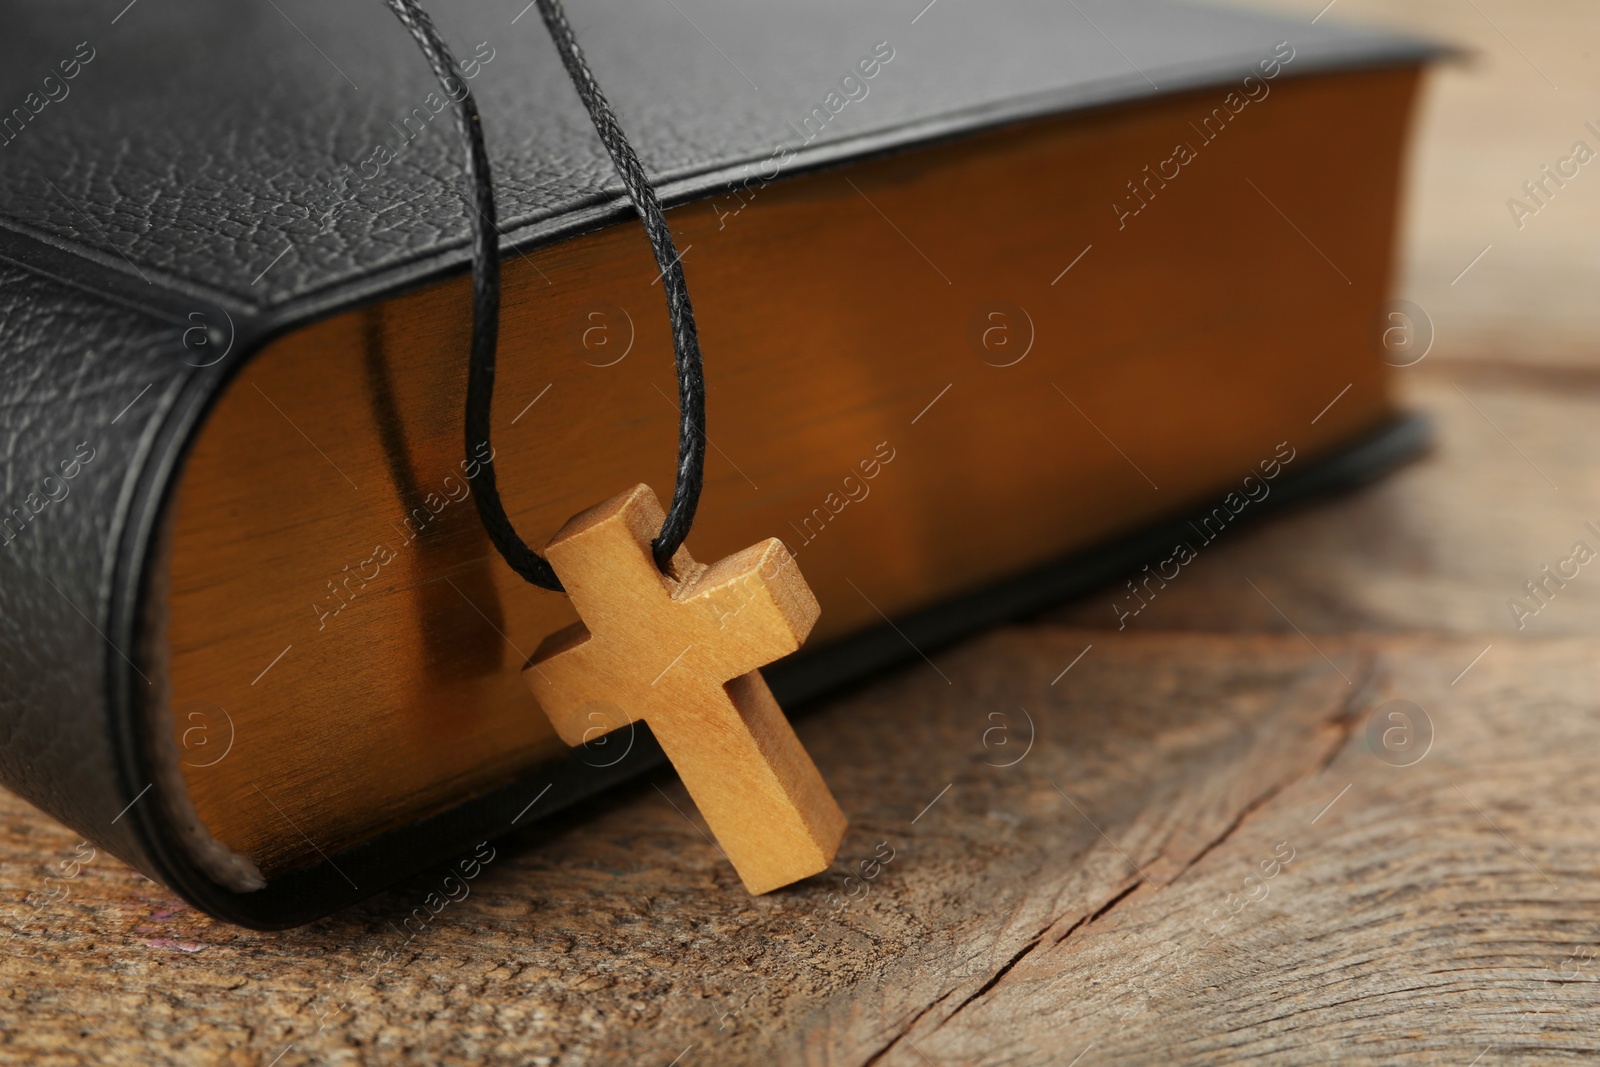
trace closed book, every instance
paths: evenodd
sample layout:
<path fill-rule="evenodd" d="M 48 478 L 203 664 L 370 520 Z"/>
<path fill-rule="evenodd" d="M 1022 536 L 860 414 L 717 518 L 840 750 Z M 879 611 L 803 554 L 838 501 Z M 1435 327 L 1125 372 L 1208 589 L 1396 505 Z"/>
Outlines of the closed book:
<path fill-rule="evenodd" d="M 429 4 L 482 111 L 504 244 L 502 323 L 491 451 L 461 447 L 471 309 L 465 169 L 447 94 L 381 4 L 222 6 L 175 0 L 122 10 L 72 3 L 13 14 L 0 47 L 0 383 L 8 413 L 0 575 L 0 781 L 214 916 L 261 928 L 304 922 L 661 763 L 647 728 L 605 731 L 577 750 L 560 743 L 519 674 L 541 639 L 576 620 L 565 597 L 526 585 L 489 545 L 472 500 L 476 470 L 492 461 L 508 514 L 535 546 L 575 513 L 638 482 L 671 488 L 680 413 L 659 267 L 537 15 L 442 0 Z M 1110 579 L 1109 623 L 1136 564 L 1167 561 L 1286 500 L 1373 473 L 1420 447 L 1424 433 L 1391 404 L 1383 339 L 1407 116 L 1430 45 L 1386 35 L 1174 3 L 1026 2 L 876 6 L 821 0 L 758 8 L 716 0 L 674 6 L 575 0 L 569 11 L 592 64 L 666 206 L 695 302 L 709 388 L 705 491 L 688 546 L 713 560 L 770 535 L 785 540 L 823 608 L 808 648 L 764 672 L 785 704 Z"/>

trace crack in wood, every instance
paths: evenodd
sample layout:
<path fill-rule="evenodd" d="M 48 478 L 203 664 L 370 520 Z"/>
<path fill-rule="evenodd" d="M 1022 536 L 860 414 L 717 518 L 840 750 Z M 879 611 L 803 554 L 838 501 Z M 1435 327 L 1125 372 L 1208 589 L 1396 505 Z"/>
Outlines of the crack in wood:
<path fill-rule="evenodd" d="M 1348 745 L 1354 733 L 1359 709 L 1368 702 L 1376 681 L 1378 657 L 1370 654 L 1362 657 L 1358 679 L 1332 715 L 1323 720 L 1321 725 L 1334 727 L 1334 739 L 1303 773 L 1275 783 L 1250 800 L 1218 835 L 1199 849 L 1173 878 L 1162 884 L 1151 883 L 1157 891 L 1175 883 L 1207 856 L 1231 838 L 1250 817 L 1291 786 L 1327 769 Z M 1020 963 L 1039 947 L 1046 934 L 1062 920 L 1063 914 L 1051 920 L 1004 963 L 974 992 L 968 996 L 934 1026 L 935 1031 L 946 1027 L 971 1004 L 988 994 Z M 1094 910 L 1084 914 L 1049 946 L 1059 946 L 1079 930 L 1095 923 L 1147 882 L 1144 878 L 1136 878 Z M 951 989 L 923 1008 L 880 1049 L 863 1062 L 862 1067 L 871 1067 L 881 1061 L 903 1041 L 909 1042 L 913 1028 L 956 991 Z"/>
<path fill-rule="evenodd" d="M 1326 724 L 1334 727 L 1339 733 L 1337 743 L 1331 746 L 1318 768 L 1319 772 L 1327 770 L 1347 745 L 1355 730 L 1359 710 L 1369 703 L 1378 685 L 1379 655 L 1369 653 L 1362 657 L 1358 680 L 1353 686 L 1337 712 Z"/>
<path fill-rule="evenodd" d="M 909 1041 L 909 1033 L 920 1020 L 951 996 L 956 990 L 952 988 L 917 1013 L 904 1027 L 897 1030 L 896 1036 L 865 1061 L 863 1061 L 862 1067 L 870 1067 L 878 1062 L 903 1040 Z"/>
<path fill-rule="evenodd" d="M 1045 935 L 1066 916 L 1062 915 L 1051 920 L 973 993 L 966 998 L 935 1026 L 935 1030 L 946 1026 L 969 1005 L 991 991 L 1010 971 L 1039 946 Z M 1080 928 L 1093 924 L 1124 900 L 1145 883 L 1143 879 L 1136 879 L 1093 911 L 1086 914 L 1071 925 L 1065 933 L 1051 944 L 1059 945 Z M 863 1063 L 861 1067 L 870 1067 L 880 1061 L 903 1040 L 909 1041 L 909 1035 L 916 1024 L 956 991 L 951 989 L 923 1009 L 889 1042 Z"/>
<path fill-rule="evenodd" d="M 1366 703 L 1377 673 L 1377 656 L 1369 655 L 1363 658 L 1359 678 L 1333 716 L 1324 720 L 1323 725 L 1334 727 L 1337 735 L 1321 757 L 1304 774 L 1272 784 L 1247 803 L 1218 836 L 1200 849 L 1165 885 L 1173 885 L 1217 848 L 1230 839 L 1248 818 L 1287 789 L 1326 770 L 1347 747 L 1354 732 L 1357 717 L 1355 711 Z"/>

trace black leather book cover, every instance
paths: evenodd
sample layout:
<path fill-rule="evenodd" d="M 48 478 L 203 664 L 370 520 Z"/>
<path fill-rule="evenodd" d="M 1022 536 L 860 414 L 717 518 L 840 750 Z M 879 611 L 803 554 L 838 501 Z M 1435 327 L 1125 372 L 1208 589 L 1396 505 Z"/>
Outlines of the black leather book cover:
<path fill-rule="evenodd" d="M 0 40 L 0 391 L 4 406 L 0 557 L 0 781 L 212 914 L 261 927 L 303 922 L 506 828 L 538 788 L 554 782 L 549 811 L 644 765 L 648 745 L 615 770 L 520 783 L 338 857 L 340 873 L 323 864 L 250 892 L 226 889 L 203 873 L 176 828 L 185 806 L 161 778 L 162 651 L 146 638 L 161 601 L 157 536 L 186 448 L 224 384 L 272 337 L 335 312 L 468 270 L 460 141 L 432 101 L 438 87 L 407 35 L 380 3 L 203 3 L 196 0 L 73 1 L 11 10 Z M 755 169 L 790 176 L 1026 119 L 1238 80 L 1282 41 L 1293 41 L 1295 72 L 1416 63 L 1433 52 L 1415 41 L 1183 4 L 1038 0 L 969 4 L 944 0 L 936 20 L 925 0 L 876 4 L 826 0 L 755 6 L 720 0 L 685 5 L 573 0 L 568 10 L 592 65 L 668 205 L 714 196 Z M 541 246 L 629 217 L 632 211 L 536 14 L 521 4 L 432 0 L 428 8 L 457 53 L 483 112 L 506 250 Z M 867 642 L 773 685 L 792 697 L 881 661 Z M 1401 433 L 1360 461 L 1370 467 L 1413 441 Z M 970 604 L 961 624 L 923 620 L 944 635 L 988 617 Z M 1013 611 L 1030 599 L 1014 590 L 996 602 Z M 1016 189 L 1006 196 L 1048 196 L 1057 191 Z"/>

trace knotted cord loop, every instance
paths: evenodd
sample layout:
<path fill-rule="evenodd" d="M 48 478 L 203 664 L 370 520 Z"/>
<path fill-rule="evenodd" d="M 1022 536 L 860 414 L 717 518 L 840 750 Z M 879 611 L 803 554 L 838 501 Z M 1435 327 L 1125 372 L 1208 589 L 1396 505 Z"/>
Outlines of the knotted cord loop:
<path fill-rule="evenodd" d="M 678 252 L 660 204 L 636 154 L 587 65 L 560 0 L 537 0 L 538 9 L 572 82 L 641 219 L 661 273 L 672 330 L 678 383 L 680 416 L 677 469 L 671 506 L 651 549 L 658 567 L 664 570 L 692 527 L 703 483 L 705 428 L 704 376 L 694 316 Z M 417 42 L 447 97 L 458 100 L 456 121 L 467 148 L 472 241 L 473 317 L 464 426 L 466 451 L 471 463 L 476 449 L 490 441 L 490 418 L 497 354 L 500 302 L 499 230 L 496 220 L 492 181 L 479 112 L 469 87 L 455 72 L 455 59 L 417 0 L 383 0 Z M 515 572 L 534 585 L 558 591 L 563 588 L 551 565 L 524 542 L 506 515 L 492 462 L 481 463 L 474 481 L 476 508 L 491 541 Z"/>

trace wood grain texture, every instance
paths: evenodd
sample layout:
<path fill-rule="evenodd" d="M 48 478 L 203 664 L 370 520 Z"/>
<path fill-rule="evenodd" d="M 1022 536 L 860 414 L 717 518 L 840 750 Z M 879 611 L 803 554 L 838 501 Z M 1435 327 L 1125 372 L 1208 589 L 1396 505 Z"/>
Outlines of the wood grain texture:
<path fill-rule="evenodd" d="M 1345 590 L 1340 626 L 1259 633 L 1246 606 L 1259 597 L 1242 580 L 1211 590 L 1239 610 L 1221 633 L 1026 625 L 982 637 L 823 706 L 797 728 L 853 821 L 831 874 L 758 899 L 746 895 L 669 775 L 525 836 L 486 846 L 462 842 L 462 860 L 313 927 L 274 935 L 230 929 L 185 909 L 162 889 L 103 856 L 82 865 L 72 836 L 12 798 L 4 799 L 0 875 L 8 934 L 0 1062 L 277 1063 L 678 1063 L 1055 1063 L 1322 1062 L 1458 1063 L 1543 1062 L 1592 1054 L 1597 1024 L 1594 826 L 1600 815 L 1587 764 L 1600 736 L 1593 616 L 1575 613 L 1565 635 L 1403 631 L 1383 612 L 1336 540 L 1313 558 L 1328 576 L 1307 578 L 1303 518 L 1376 546 L 1398 522 L 1434 530 L 1440 555 L 1496 537 L 1506 558 L 1533 554 L 1568 521 L 1560 496 L 1518 498 L 1518 509 L 1474 510 L 1482 533 L 1443 504 L 1516 483 L 1527 464 L 1512 448 L 1487 449 L 1463 469 L 1450 462 L 1452 443 L 1475 440 L 1477 414 L 1439 390 L 1417 394 L 1443 425 L 1440 455 L 1409 470 L 1406 494 L 1387 481 L 1238 537 L 1245 574 L 1263 589 Z M 1491 410 L 1525 404 L 1529 421 L 1556 424 L 1577 398 L 1565 390 L 1479 381 L 1473 395 Z M 1414 702 L 1432 724 L 1426 752 L 1383 744 L 1393 700 Z M 1413 588 L 1443 587 L 1466 602 L 1468 566 L 1439 575 L 1418 555 Z M 1493 605 L 1503 594 L 1491 571 L 1477 594 Z"/>
<path fill-rule="evenodd" d="M 667 517 L 652 489 L 642 484 L 573 517 L 552 539 L 544 553 L 583 621 L 547 637 L 524 669 L 523 678 L 564 742 L 574 747 L 641 721 L 647 722 L 719 846 L 751 894 L 765 893 L 829 869 L 847 821 L 760 673 L 760 668 L 800 648 L 821 611 L 792 556 L 775 537 L 706 566 L 695 562 L 685 545 L 676 550 L 664 575 L 652 557 L 652 544 Z"/>
<path fill-rule="evenodd" d="M 1060 1062 L 1038 1039 L 1058 1033 L 1057 1051 L 1099 1062 L 1235 1063 L 1259 1058 L 1278 1063 L 1391 1062 L 1549 1061 L 1594 1056 L 1600 1008 L 1592 995 L 1600 928 L 1595 908 L 1592 824 L 1600 805 L 1586 775 L 1574 773 L 1561 751 L 1593 748 L 1600 730 L 1600 713 L 1589 694 L 1596 680 L 1592 641 L 1561 641 L 1521 648 L 1482 663 L 1455 688 L 1450 680 L 1474 650 L 1470 643 L 1398 638 L 1377 643 L 1332 638 L 1322 646 L 1336 661 L 1374 649 L 1349 721 L 1351 736 L 1329 760 L 1242 815 L 1194 867 L 1168 879 L 1125 834 L 1110 833 L 1142 868 L 1134 891 L 1088 923 L 1066 913 L 1039 936 L 984 995 L 969 1004 L 937 1006 L 911 1026 L 886 1063 L 919 1063 L 912 1044 L 935 1063 Z M 1387 727 L 1390 701 L 1410 701 L 1429 713 L 1431 746 L 1392 752 L 1368 726 L 1375 716 Z"/>

